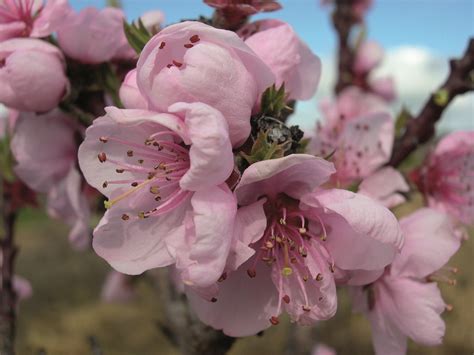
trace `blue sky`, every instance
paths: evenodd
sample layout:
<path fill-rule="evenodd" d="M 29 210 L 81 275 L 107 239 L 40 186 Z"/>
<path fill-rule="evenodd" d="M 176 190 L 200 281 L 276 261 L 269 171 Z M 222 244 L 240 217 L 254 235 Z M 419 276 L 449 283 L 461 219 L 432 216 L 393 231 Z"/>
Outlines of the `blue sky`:
<path fill-rule="evenodd" d="M 448 56 L 460 53 L 464 48 L 467 38 L 474 35 L 474 1 L 470 0 L 378 0 L 370 13 L 368 17 L 369 36 L 377 39 L 385 47 L 391 47 L 409 44 L 431 48 L 434 51 Z M 283 10 L 259 15 L 254 18 L 276 17 L 289 22 L 315 52 L 324 55 L 333 51 L 335 44 L 335 39 L 329 21 L 328 11 L 320 7 L 318 0 L 282 0 Z M 199 14 L 210 15 L 213 10 L 198 0 L 122 0 L 128 19 L 136 18 L 145 11 L 158 8 L 164 12 L 168 23 L 176 22 L 184 18 L 192 18 Z M 71 4 L 77 9 L 89 6 L 104 6 L 105 0 L 71 0 Z"/>
<path fill-rule="evenodd" d="M 378 72 L 393 75 L 400 95 L 399 99 L 393 106 L 395 114 L 403 103 L 415 113 L 419 110 L 430 92 L 444 81 L 448 71 L 447 58 L 459 56 L 465 49 L 469 37 L 474 36 L 474 0 L 375 0 L 367 19 L 368 37 L 377 40 L 386 50 L 386 59 Z M 318 0 L 279 0 L 283 7 L 280 11 L 253 16 L 255 19 L 268 18 L 279 18 L 291 24 L 299 35 L 323 61 L 322 80 L 315 99 L 299 104 L 293 122 L 307 128 L 313 125 L 316 118 L 320 118 L 318 107 L 319 99 L 330 94 L 334 77 L 334 56 L 336 45 L 336 39 L 330 23 L 329 9 L 321 8 Z M 184 19 L 191 19 L 201 15 L 212 15 L 212 9 L 199 0 L 122 0 L 127 18 L 131 20 L 138 18 L 143 12 L 155 9 L 164 11 L 167 25 Z M 441 125 L 442 130 L 474 129 L 474 94 L 469 94 L 457 99 L 450 107 Z M 106 0 L 70 0 L 71 5 L 78 10 L 87 6 L 103 7 Z"/>

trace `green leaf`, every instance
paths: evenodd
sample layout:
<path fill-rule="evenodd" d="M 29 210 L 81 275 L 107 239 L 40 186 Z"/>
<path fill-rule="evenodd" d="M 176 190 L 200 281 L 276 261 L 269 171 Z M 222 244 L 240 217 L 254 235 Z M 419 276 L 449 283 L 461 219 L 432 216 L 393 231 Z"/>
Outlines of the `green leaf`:
<path fill-rule="evenodd" d="M 288 95 L 285 91 L 284 83 L 277 89 L 274 83 L 271 87 L 266 89 L 262 96 L 261 103 L 261 114 L 271 116 L 277 118 L 281 116 L 283 110 L 291 109 L 287 104 Z"/>
<path fill-rule="evenodd" d="M 306 150 L 311 140 L 311 138 L 304 138 L 299 141 L 298 146 L 295 152 L 297 154 L 302 154 L 306 153 Z"/>
<path fill-rule="evenodd" d="M 257 137 L 252 147 L 250 154 L 248 154 L 241 152 L 241 155 L 250 165 L 259 161 L 261 161 L 280 158 L 284 156 L 287 149 L 289 148 L 287 143 L 279 144 L 274 142 L 270 143 L 268 139 L 268 132 L 259 132 Z"/>
<path fill-rule="evenodd" d="M 127 39 L 131 47 L 139 54 L 140 54 L 147 42 L 150 40 L 152 36 L 147 30 L 140 19 L 139 19 L 137 24 L 133 23 L 129 24 L 124 20 L 124 31 Z"/>

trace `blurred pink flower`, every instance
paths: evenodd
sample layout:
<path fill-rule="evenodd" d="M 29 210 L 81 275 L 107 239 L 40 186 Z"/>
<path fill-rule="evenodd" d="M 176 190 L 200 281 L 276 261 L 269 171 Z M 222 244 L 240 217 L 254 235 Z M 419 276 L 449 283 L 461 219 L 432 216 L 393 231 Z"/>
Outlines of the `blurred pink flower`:
<path fill-rule="evenodd" d="M 383 58 L 384 54 L 383 48 L 375 41 L 365 40 L 357 49 L 357 50 L 354 62 L 354 71 L 359 74 L 367 74 L 378 66 L 379 66 Z"/>
<path fill-rule="evenodd" d="M 15 292 L 17 297 L 17 301 L 21 301 L 30 298 L 32 294 L 32 288 L 30 282 L 24 278 L 23 277 L 14 275 L 13 278 L 13 289 Z M 3 256 L 1 252 L 0 254 L 0 271 L 1 273 L 3 262 Z M 2 283 L 0 283 L 0 292 L 2 292 Z"/>
<path fill-rule="evenodd" d="M 284 83 L 285 89 L 289 94 L 288 99 L 308 100 L 315 94 L 321 75 L 321 61 L 297 35 L 290 25 L 280 20 L 261 20 L 245 26 L 238 31 L 239 35 L 245 39 L 245 43 L 253 50 L 274 73 L 277 87 Z"/>
<path fill-rule="evenodd" d="M 358 270 L 364 272 L 382 269 L 391 262 L 402 244 L 402 236 L 396 218 L 390 211 L 365 196 L 338 189 L 323 190 L 318 188 L 335 171 L 332 164 L 320 158 L 303 154 L 295 154 L 284 158 L 258 162 L 246 169 L 235 191 L 239 206 L 234 232 L 234 240 L 226 271 L 219 284 L 219 292 L 210 303 L 188 290 L 188 295 L 194 309 L 202 321 L 231 336 L 246 336 L 255 334 L 273 324 L 278 324 L 278 317 L 284 309 L 296 323 L 308 325 L 333 317 L 337 307 L 335 278 L 340 272 L 353 271 L 355 278 Z"/>
<path fill-rule="evenodd" d="M 46 3 L 42 0 L 3 0 L 0 4 L 0 41 L 17 37 L 45 37 L 55 32 L 70 11 L 67 0 L 47 0 Z"/>
<path fill-rule="evenodd" d="M 332 348 L 322 343 L 318 343 L 318 344 L 314 346 L 312 350 L 311 355 L 337 355 L 336 351 Z"/>
<path fill-rule="evenodd" d="M 203 0 L 206 4 L 222 11 L 230 12 L 234 12 L 243 15 L 247 16 L 255 14 L 259 12 L 269 12 L 281 9 L 281 5 L 275 0 Z"/>
<path fill-rule="evenodd" d="M 337 185 L 346 186 L 370 175 L 387 162 L 391 155 L 394 133 L 394 123 L 387 106 L 384 102 L 373 95 L 366 93 L 355 87 L 346 88 L 338 97 L 335 103 L 324 101 L 321 105 L 321 109 L 324 115 L 324 123 L 317 122 L 316 134 L 312 137 L 309 150 L 312 154 L 324 157 L 331 155 L 337 171 L 331 180 Z"/>
<path fill-rule="evenodd" d="M 158 33 L 161 29 L 165 20 L 165 16 L 161 11 L 157 10 L 151 10 L 153 11 L 144 12 L 146 13 L 142 14 L 140 18 L 143 24 L 150 34 L 154 35 L 154 34 Z"/>
<path fill-rule="evenodd" d="M 61 51 L 56 47 L 42 40 L 22 38 L 20 39 L 11 39 L 0 43 L 0 102 L 12 108 L 24 111 L 30 111 L 43 112 L 48 111 L 56 107 L 66 93 L 69 84 L 65 72 L 65 63 Z"/>
<path fill-rule="evenodd" d="M 126 303 L 132 301 L 136 296 L 136 292 L 134 288 L 132 282 L 134 277 L 127 275 L 123 274 L 116 271 L 110 271 L 108 274 L 101 291 L 101 298 L 104 302 L 115 303 Z"/>
<path fill-rule="evenodd" d="M 43 115 L 37 115 L 30 113 L 22 113 L 16 127 L 11 145 L 11 149 L 16 161 L 15 172 L 21 180 L 27 184 L 30 188 L 38 192 L 47 193 L 47 204 L 49 215 L 62 220 L 72 228 L 69 234 L 70 243 L 77 249 L 83 249 L 90 246 L 89 210 L 87 201 L 82 192 L 82 179 L 75 166 L 77 149 L 75 141 L 76 130 L 70 117 L 58 110 L 55 110 Z"/>
<path fill-rule="evenodd" d="M 119 93 L 121 101 L 125 108 L 130 109 L 147 109 L 147 103 L 145 99 L 140 92 L 138 88 L 137 81 L 137 70 L 135 69 L 129 72 L 126 76 L 120 88 Z"/>
<path fill-rule="evenodd" d="M 401 173 L 397 170 L 391 167 L 385 167 L 375 172 L 363 180 L 359 186 L 358 192 L 368 196 L 378 201 L 386 207 L 391 208 L 396 206 L 406 201 L 406 199 L 402 194 L 409 191 L 409 187 Z"/>
<path fill-rule="evenodd" d="M 411 173 L 411 177 L 425 197 L 429 206 L 448 214 L 456 220 L 468 225 L 474 225 L 474 131 L 461 131 L 449 134 L 442 139 L 438 144 L 436 148 L 427 158 L 423 166 Z"/>
<path fill-rule="evenodd" d="M 88 7 L 77 13 L 71 12 L 67 18 L 58 30 L 58 42 L 65 55 L 80 62 L 91 64 L 96 64 L 109 61 L 115 59 L 129 59 L 134 57 L 135 53 L 128 43 L 123 28 L 124 15 L 121 10 L 114 8 L 107 8 L 100 10 L 93 7 Z"/>
<path fill-rule="evenodd" d="M 447 267 L 439 271 L 459 248 L 461 242 L 453 234 L 453 228 L 447 216 L 443 214 L 430 209 L 421 209 L 402 219 L 400 223 L 405 239 L 405 243 L 401 253 L 397 255 L 391 266 L 387 267 L 383 276 L 371 285 L 351 289 L 355 308 L 366 314 L 372 324 L 372 337 L 375 350 L 377 355 L 401 355 L 406 354 L 407 341 L 408 337 L 420 344 L 431 346 L 441 344 L 445 329 L 445 325 L 440 315 L 447 307 L 442 298 L 436 283 L 431 281 L 444 281 L 452 283 L 445 274 L 451 269 Z"/>
<path fill-rule="evenodd" d="M 93 246 L 96 252 L 118 271 L 127 274 L 139 274 L 147 270 L 175 263 L 185 283 L 199 287 L 206 287 L 214 283 L 222 273 L 231 241 L 227 236 L 232 228 L 237 206 L 231 192 L 224 183 L 233 170 L 233 155 L 228 133 L 227 123 L 220 112 L 202 103 L 177 103 L 169 108 L 169 113 L 158 113 L 141 110 L 122 110 L 112 107 L 106 108 L 106 115 L 95 120 L 86 132 L 86 138 L 79 150 L 79 162 L 87 182 L 110 199 L 106 202 L 107 211 L 94 232 Z"/>
<path fill-rule="evenodd" d="M 234 147 L 242 144 L 250 134 L 250 118 L 252 109 L 257 102 L 261 93 L 275 81 L 270 69 L 258 57 L 234 32 L 216 29 L 198 22 L 183 22 L 165 28 L 150 40 L 141 53 L 137 67 L 137 76 L 138 86 L 148 102 L 149 108 L 164 113 L 170 105 L 176 102 L 202 102 L 219 110 L 228 122 L 231 141 Z"/>

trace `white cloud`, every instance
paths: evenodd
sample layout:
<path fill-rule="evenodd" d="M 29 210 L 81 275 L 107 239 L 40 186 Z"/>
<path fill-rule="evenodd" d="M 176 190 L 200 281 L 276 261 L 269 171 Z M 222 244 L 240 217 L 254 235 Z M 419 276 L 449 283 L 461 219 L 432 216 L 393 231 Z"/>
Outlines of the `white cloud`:
<path fill-rule="evenodd" d="M 378 76 L 390 75 L 394 78 L 399 96 L 398 100 L 393 106 L 396 113 L 402 104 L 408 107 L 413 113 L 417 114 L 432 91 L 437 89 L 445 79 L 448 73 L 448 58 L 433 52 L 427 48 L 411 46 L 402 46 L 388 49 L 383 63 L 373 75 Z M 297 111 L 291 121 L 292 124 L 298 124 L 305 128 L 311 128 L 314 124 L 315 119 L 320 116 L 317 107 L 317 103 L 320 98 L 331 95 L 335 76 L 335 65 L 333 57 L 322 58 L 323 64 L 323 70 L 321 82 L 316 97 L 308 102 L 300 103 Z M 458 97 L 453 101 L 445 112 L 439 127 L 439 131 L 474 129 L 474 94 L 470 93 Z"/>

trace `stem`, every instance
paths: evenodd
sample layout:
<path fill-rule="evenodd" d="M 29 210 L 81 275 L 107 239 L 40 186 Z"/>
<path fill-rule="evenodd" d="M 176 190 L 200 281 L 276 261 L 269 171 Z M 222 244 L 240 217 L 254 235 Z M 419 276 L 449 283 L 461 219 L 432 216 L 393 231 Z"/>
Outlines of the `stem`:
<path fill-rule="evenodd" d="M 353 0 L 336 0 L 336 6 L 333 14 L 332 21 L 337 34 L 338 42 L 338 68 L 337 79 L 335 89 L 335 93 L 338 94 L 345 88 L 353 84 L 353 65 L 355 53 L 349 41 L 349 37 L 353 26 L 358 22 L 353 12 Z"/>
<path fill-rule="evenodd" d="M 396 140 L 389 165 L 396 167 L 411 153 L 421 144 L 425 143 L 435 135 L 435 125 L 451 101 L 458 95 L 474 90 L 474 38 L 471 38 L 463 57 L 459 59 L 452 59 L 450 62 L 450 72 L 444 84 L 435 92 L 430 97 L 417 117 L 409 120 L 404 133 L 400 138 Z"/>
<path fill-rule="evenodd" d="M 17 250 L 14 244 L 14 227 L 17 216 L 16 212 L 13 208 L 11 196 L 7 192 L 1 191 L 0 210 L 2 221 L 3 232 L 0 240 L 1 262 L 0 313 L 0 354 L 5 355 L 15 355 L 14 345 L 16 316 L 16 294 L 13 286 L 14 262 Z M 0 188 L 3 188 L 3 181 L 0 176 Z"/>
<path fill-rule="evenodd" d="M 186 297 L 183 293 L 177 291 L 168 270 L 162 270 L 159 275 L 157 284 L 163 301 L 166 320 L 166 324 L 158 324 L 161 330 L 175 346 L 179 348 L 180 352 L 184 355 L 199 355 L 203 354 L 210 355 L 221 355 L 225 354 L 229 351 L 236 339 L 225 335 L 223 333 L 203 324 L 190 310 Z"/>

